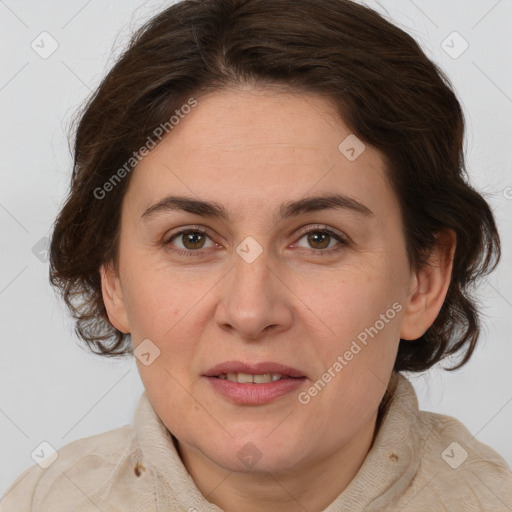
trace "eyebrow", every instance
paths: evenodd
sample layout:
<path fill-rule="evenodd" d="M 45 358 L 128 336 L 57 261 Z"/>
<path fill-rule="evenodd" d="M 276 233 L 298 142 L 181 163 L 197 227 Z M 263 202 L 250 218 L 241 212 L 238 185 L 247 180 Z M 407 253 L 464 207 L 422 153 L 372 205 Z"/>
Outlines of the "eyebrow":
<path fill-rule="evenodd" d="M 375 215 L 366 205 L 350 197 L 339 194 L 324 195 L 308 197 L 293 201 L 288 201 L 282 204 L 279 210 L 279 215 L 282 220 L 288 218 L 311 212 L 333 209 L 339 209 L 348 210 L 362 215 L 366 217 L 370 217 Z M 225 208 L 216 202 L 200 200 L 191 197 L 170 195 L 160 200 L 145 210 L 141 217 L 144 221 L 157 213 L 179 210 L 201 216 L 221 219 L 226 221 L 230 221 L 230 217 Z"/>

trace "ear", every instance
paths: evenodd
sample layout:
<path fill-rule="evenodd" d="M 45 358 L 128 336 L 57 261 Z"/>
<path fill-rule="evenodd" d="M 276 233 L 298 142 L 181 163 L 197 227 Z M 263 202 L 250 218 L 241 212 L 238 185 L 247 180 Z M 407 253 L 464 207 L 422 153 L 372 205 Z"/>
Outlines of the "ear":
<path fill-rule="evenodd" d="M 124 333 L 130 333 L 130 329 L 123 296 L 120 280 L 113 263 L 109 262 L 101 265 L 100 270 L 102 293 L 103 299 L 110 322 L 115 328 Z"/>
<path fill-rule="evenodd" d="M 425 266 L 417 273 L 412 276 L 408 297 L 408 301 L 401 326 L 400 338 L 408 340 L 415 340 L 422 336 L 434 322 L 444 302 L 450 284 L 456 245 L 456 233 L 451 229 L 446 229 L 437 234 L 438 242 Z"/>

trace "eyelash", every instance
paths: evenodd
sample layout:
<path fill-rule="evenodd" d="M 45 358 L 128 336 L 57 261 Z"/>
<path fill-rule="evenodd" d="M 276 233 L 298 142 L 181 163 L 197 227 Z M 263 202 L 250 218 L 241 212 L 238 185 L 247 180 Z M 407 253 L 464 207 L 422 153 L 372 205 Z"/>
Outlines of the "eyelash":
<path fill-rule="evenodd" d="M 299 240 L 311 233 L 318 233 L 327 234 L 331 237 L 337 240 L 339 244 L 333 248 L 327 249 L 311 249 L 310 251 L 316 256 L 321 256 L 330 255 L 338 252 L 345 247 L 350 245 L 348 241 L 340 235 L 329 228 L 325 226 L 314 226 L 300 233 Z M 184 234 L 197 233 L 212 238 L 203 229 L 193 227 L 178 232 L 165 239 L 162 243 L 162 246 L 168 248 L 173 240 Z M 171 249 L 174 253 L 188 257 L 202 256 L 207 250 L 193 250 Z"/>

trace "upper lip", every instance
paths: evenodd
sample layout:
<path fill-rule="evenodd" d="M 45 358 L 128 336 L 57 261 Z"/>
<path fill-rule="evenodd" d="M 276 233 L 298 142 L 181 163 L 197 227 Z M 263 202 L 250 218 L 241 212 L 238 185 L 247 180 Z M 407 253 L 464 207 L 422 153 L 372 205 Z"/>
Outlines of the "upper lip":
<path fill-rule="evenodd" d="M 204 373 L 204 376 L 216 377 L 222 374 L 235 373 L 242 373 L 254 375 L 257 375 L 273 373 L 296 378 L 305 377 L 304 373 L 296 369 L 289 366 L 274 362 L 267 361 L 256 363 L 246 363 L 239 361 L 226 361 L 216 365 Z"/>

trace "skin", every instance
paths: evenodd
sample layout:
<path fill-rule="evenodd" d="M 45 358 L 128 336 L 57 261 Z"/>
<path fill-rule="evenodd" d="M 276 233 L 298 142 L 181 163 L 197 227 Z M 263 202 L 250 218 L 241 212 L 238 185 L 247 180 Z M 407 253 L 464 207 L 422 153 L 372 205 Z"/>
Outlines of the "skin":
<path fill-rule="evenodd" d="M 339 118 L 329 100 L 321 96 L 245 86 L 216 92 L 198 98 L 198 106 L 135 168 L 123 203 L 118 265 L 104 264 L 101 269 L 104 302 L 113 326 L 132 335 L 135 348 L 147 337 L 160 349 L 160 355 L 149 367 L 136 360 L 149 400 L 165 425 L 176 436 L 181 459 L 205 497 L 226 511 L 324 510 L 346 487 L 358 471 L 372 443 L 379 405 L 392 372 L 400 338 L 417 340 L 435 320 L 445 298 L 450 279 L 455 240 L 453 231 L 441 233 L 447 248 L 434 250 L 429 265 L 414 274 L 408 263 L 398 200 L 386 177 L 383 156 L 370 144 L 354 162 L 346 158 L 337 147 L 352 132 Z M 301 370 L 308 378 L 299 391 L 307 390 L 349 347 L 358 334 L 374 324 L 397 301 L 403 308 L 306 406 L 298 401 L 296 391 L 262 405 L 238 405 L 216 393 L 201 374 L 219 362 L 236 359 L 249 362 L 276 361 Z M 283 202 L 332 191 L 347 195 L 369 206 L 375 215 L 367 217 L 348 210 L 322 210 L 283 220 L 274 216 Z M 179 211 L 163 211 L 142 220 L 142 212 L 168 194 L 189 196 L 221 203 L 232 217 L 227 221 Z M 301 232 L 320 223 L 352 241 L 346 247 L 332 237 L 324 241 Z M 249 235 L 261 246 L 262 254 L 249 264 L 237 254 L 236 247 Z M 262 458 L 252 467 L 243 464 L 236 453 L 251 441 L 258 448 Z M 162 243 L 180 230 L 199 226 L 207 231 L 206 239 L 197 241 L 178 236 L 166 246 Z M 171 249 L 205 252 L 198 256 L 179 255 Z"/>

